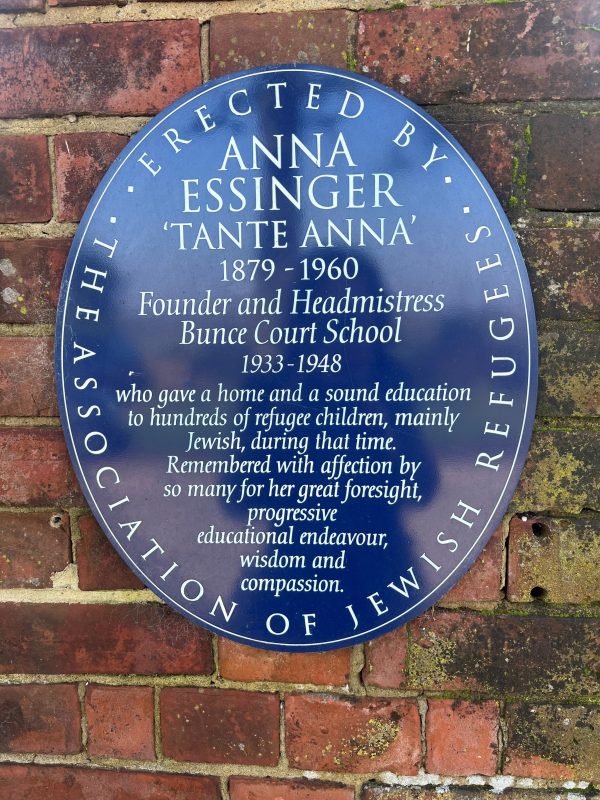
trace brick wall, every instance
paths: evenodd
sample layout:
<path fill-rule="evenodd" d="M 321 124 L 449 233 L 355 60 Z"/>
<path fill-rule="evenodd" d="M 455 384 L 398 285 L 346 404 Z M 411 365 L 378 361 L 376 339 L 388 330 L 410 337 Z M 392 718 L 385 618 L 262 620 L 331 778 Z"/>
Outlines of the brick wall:
<path fill-rule="evenodd" d="M 373 9 L 356 0 L 259 0 L 152 2 L 93 0 L 0 0 L 0 528 L 0 800 L 418 800 L 433 800 L 442 790 L 453 800 L 488 800 L 501 788 L 514 800 L 553 800 L 593 793 L 593 783 L 600 784 L 600 581 L 597 574 L 600 538 L 598 326 L 600 291 L 600 7 L 597 0 L 534 0 L 530 2 L 414 2 Z M 155 112 L 204 79 L 257 64 L 299 60 L 346 67 L 376 78 L 423 105 L 456 135 L 483 170 L 503 203 L 523 246 L 537 307 L 541 353 L 540 399 L 531 453 L 510 512 L 473 569 L 433 611 L 369 645 L 319 655 L 265 653 L 215 639 L 157 602 L 115 556 L 87 511 L 70 467 L 57 418 L 51 358 L 54 316 L 60 277 L 74 228 L 97 181 L 125 143 Z"/>

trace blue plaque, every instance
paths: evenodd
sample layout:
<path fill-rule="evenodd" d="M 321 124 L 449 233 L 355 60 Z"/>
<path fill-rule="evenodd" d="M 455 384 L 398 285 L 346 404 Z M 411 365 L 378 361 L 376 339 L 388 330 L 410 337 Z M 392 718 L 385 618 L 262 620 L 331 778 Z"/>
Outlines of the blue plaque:
<path fill-rule="evenodd" d="M 363 76 L 323 67 L 290 65 L 249 70 L 203 85 L 167 108 L 133 138 L 100 184 L 79 226 L 64 275 L 58 316 L 56 366 L 62 420 L 71 457 L 89 505 L 115 549 L 150 589 L 190 620 L 239 642 L 278 650 L 325 650 L 366 641 L 406 622 L 438 601 L 472 565 L 508 506 L 525 459 L 534 417 L 537 367 L 534 314 L 525 268 L 507 219 L 479 169 L 443 127 L 408 100 Z"/>

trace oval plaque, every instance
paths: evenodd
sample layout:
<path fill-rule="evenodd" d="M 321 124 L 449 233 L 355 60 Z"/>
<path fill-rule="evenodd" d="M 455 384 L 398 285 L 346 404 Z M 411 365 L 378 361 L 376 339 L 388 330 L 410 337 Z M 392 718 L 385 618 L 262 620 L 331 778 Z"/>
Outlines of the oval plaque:
<path fill-rule="evenodd" d="M 63 281 L 57 331 L 57 376 L 62 418 L 71 457 L 88 502 L 113 546 L 150 589 L 191 620 L 240 642 L 271 649 L 324 650 L 368 640 L 406 622 L 441 598 L 473 563 L 506 510 L 523 465 L 533 423 L 537 366 L 533 309 L 525 269 L 507 219 L 481 173 L 445 129 L 408 100 L 361 76 L 327 68 L 294 65 L 250 70 L 203 85 L 165 110 L 133 138 L 104 178 L 79 225 Z"/>

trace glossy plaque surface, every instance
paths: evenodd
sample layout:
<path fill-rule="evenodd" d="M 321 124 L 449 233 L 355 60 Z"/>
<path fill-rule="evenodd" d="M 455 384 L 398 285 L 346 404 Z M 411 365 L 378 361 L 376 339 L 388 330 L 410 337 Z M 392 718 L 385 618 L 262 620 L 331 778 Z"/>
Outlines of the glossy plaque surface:
<path fill-rule="evenodd" d="M 423 612 L 455 584 L 477 557 L 509 503 L 524 462 L 534 415 L 537 368 L 533 308 L 523 262 L 501 207 L 473 162 L 438 123 L 400 95 L 357 75 L 320 67 L 284 66 L 247 71 L 201 86 L 156 116 L 125 148 L 94 195 L 75 237 L 62 286 L 57 329 L 57 382 L 65 433 L 76 472 L 93 512 L 118 553 L 154 592 L 194 622 L 240 642 L 273 649 L 323 650 L 371 639 Z"/>

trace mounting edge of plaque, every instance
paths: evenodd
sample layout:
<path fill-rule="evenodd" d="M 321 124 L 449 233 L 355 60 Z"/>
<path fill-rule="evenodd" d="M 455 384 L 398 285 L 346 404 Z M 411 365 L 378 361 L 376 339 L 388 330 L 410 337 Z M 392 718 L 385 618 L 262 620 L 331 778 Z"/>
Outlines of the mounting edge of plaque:
<path fill-rule="evenodd" d="M 438 601 L 472 565 L 503 516 L 516 487 L 530 441 L 536 402 L 537 355 L 534 310 L 524 264 L 507 218 L 485 179 L 453 136 L 414 103 L 368 78 L 327 67 L 294 64 L 259 67 L 219 78 L 189 92 L 150 121 L 122 151 L 98 187 L 78 227 L 63 278 L 57 319 L 56 374 L 61 419 L 71 459 L 91 510 L 118 553 L 149 588 L 187 618 L 237 642 L 274 650 L 320 651 L 360 643 L 402 625 Z M 214 463 L 228 464 L 213 483 L 202 473 L 176 471 L 180 465 Z M 156 301 L 169 299 L 195 304 L 196 314 L 165 314 Z M 258 541 L 272 527 L 282 544 Z M 234 543 L 220 542 L 215 533 L 240 533 Z M 281 445 L 260 447 L 275 430 Z M 231 397 L 244 391 L 257 401 L 241 403 Z M 351 389 L 364 392 L 360 401 L 347 400 Z M 244 428 L 233 423 L 249 407 Z M 272 407 L 291 416 L 279 423 Z M 252 502 L 251 490 L 269 501 Z"/>

